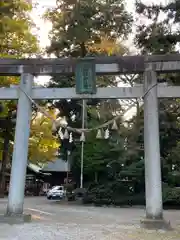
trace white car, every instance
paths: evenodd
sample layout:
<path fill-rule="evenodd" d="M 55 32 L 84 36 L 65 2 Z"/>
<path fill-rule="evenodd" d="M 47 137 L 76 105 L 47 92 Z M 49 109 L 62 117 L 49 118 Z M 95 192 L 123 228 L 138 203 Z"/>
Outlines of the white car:
<path fill-rule="evenodd" d="M 55 186 L 47 192 L 47 199 L 61 199 L 65 198 L 66 192 L 64 188 L 64 186 Z"/>

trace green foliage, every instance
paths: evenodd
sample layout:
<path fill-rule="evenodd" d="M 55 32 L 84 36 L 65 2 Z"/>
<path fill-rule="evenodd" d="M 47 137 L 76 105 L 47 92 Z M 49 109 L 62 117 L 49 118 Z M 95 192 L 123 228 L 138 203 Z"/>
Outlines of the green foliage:
<path fill-rule="evenodd" d="M 96 132 L 93 132 L 88 134 L 84 146 L 84 177 L 85 175 L 86 182 L 98 182 L 102 180 L 107 178 L 107 174 L 109 171 L 109 175 L 113 175 L 113 179 L 115 176 L 117 171 L 121 168 L 121 164 L 125 153 L 122 148 L 122 144 L 117 145 L 117 143 L 114 143 L 110 140 L 101 139 L 96 139 Z M 75 167 L 74 171 L 76 171 L 81 168 L 80 167 L 81 155 L 81 145 L 76 145 L 76 149 L 73 155 L 73 159 L 75 163 Z M 79 174 L 78 173 L 77 178 L 79 178 Z M 79 181 L 79 179 L 76 180 Z M 120 148 L 117 147 L 119 146 Z"/>
<path fill-rule="evenodd" d="M 51 44 L 47 51 L 50 55 L 52 53 L 57 57 L 65 56 L 72 57 L 82 57 L 90 55 L 113 55 L 119 53 L 123 54 L 128 50 L 121 44 L 119 44 L 118 39 L 123 39 L 127 37 L 131 30 L 132 16 L 128 14 L 125 8 L 123 0 L 100 1 L 88 0 L 85 1 L 70 0 L 66 1 L 57 1 L 56 8 L 47 12 L 45 16 L 52 24 L 52 30 L 50 33 Z M 95 138 L 96 132 L 87 135 L 84 152 L 84 165 L 85 181 L 98 181 L 102 178 L 106 177 L 107 171 L 106 167 L 107 163 L 118 158 L 118 149 L 114 150 L 108 141 L 98 140 Z M 120 111 L 121 107 L 118 101 L 104 101 L 100 102 L 97 100 L 88 101 L 87 104 L 86 127 L 93 127 L 112 118 L 113 111 L 116 112 Z M 79 128 L 81 127 L 82 113 L 82 106 L 81 101 L 73 100 L 70 101 L 65 100 L 54 103 L 55 105 L 60 111 L 61 116 L 66 116 L 68 122 L 70 126 Z M 52 76 L 50 86 L 63 87 L 75 87 L 75 82 L 73 77 L 64 77 Z M 73 154 L 73 172 L 77 182 L 79 182 L 80 159 L 81 145 L 76 142 L 76 149 Z M 102 87 L 110 85 L 116 86 L 117 84 L 114 77 L 108 77 L 97 77 L 97 86 Z M 102 116 L 100 120 L 97 118 L 98 113 Z M 79 135 L 73 137 L 79 139 Z M 65 145 L 62 141 L 62 147 Z"/>
<path fill-rule="evenodd" d="M 83 203 L 86 204 L 94 204 L 99 206 L 108 205 L 126 206 L 141 205 L 145 205 L 145 196 L 144 192 L 139 193 L 135 193 L 131 190 L 132 188 L 132 182 L 125 182 L 117 181 L 115 182 L 103 185 L 94 185 L 93 187 L 89 188 L 87 193 L 83 199 Z M 163 184 L 163 201 L 164 207 L 173 207 L 178 208 L 180 205 L 180 188 L 173 188 L 165 184 Z"/>
<path fill-rule="evenodd" d="M 30 17 L 30 12 L 32 9 L 32 5 L 27 2 L 28 1 L 22 0 L 12 0 L 14 1 L 1 0 L 0 3 L 0 58 L 16 58 L 29 57 L 38 53 L 39 53 L 39 49 L 37 37 L 32 34 L 32 27 L 34 27 L 34 23 Z M 2 143 L 4 138 L 3 134 L 5 126 L 3 119 L 7 117 L 8 113 L 16 109 L 17 101 L 2 101 L 3 110 L 0 114 L 1 121 L 0 122 L 0 140 Z M 12 84 L 19 84 L 19 77 L 0 77 L 0 87 L 8 87 Z M 14 128 L 15 124 L 12 124 L 9 129 L 10 133 L 9 135 L 12 142 L 14 139 Z M 3 146 L 0 146 L 0 150 L 3 151 Z M 10 156 L 12 152 L 12 146 L 10 149 Z"/>
<path fill-rule="evenodd" d="M 108 204 L 123 205 L 142 204 L 145 202 L 144 191 L 144 153 L 140 146 L 143 142 L 143 111 L 141 106 L 137 104 L 138 114 L 128 123 L 127 127 L 121 127 L 117 134 L 113 134 L 108 141 L 95 139 L 95 133 L 88 134 L 86 138 L 84 157 L 84 180 L 86 185 L 96 183 L 93 187 L 89 188 L 85 201 L 97 204 Z M 82 57 L 92 55 L 113 55 L 121 52 L 123 54 L 127 51 L 124 47 L 114 50 L 112 45 L 118 44 L 117 38 L 128 36 L 132 20 L 131 16 L 128 15 L 124 8 L 123 1 L 95 1 L 91 0 L 85 1 L 67 0 L 69 1 L 57 1 L 57 5 L 55 9 L 47 12 L 46 16 L 52 23 L 53 28 L 50 34 L 51 44 L 47 51 L 49 54 L 53 54 L 57 57 L 65 56 L 72 57 Z M 168 4 L 166 6 L 154 5 L 150 7 L 138 2 L 137 9 L 138 17 L 144 17 L 150 20 L 150 24 L 140 24 L 135 41 L 142 53 L 158 54 L 173 52 L 179 40 L 178 30 L 173 32 L 174 23 L 178 21 L 178 5 Z M 174 187 L 177 182 L 177 176 L 173 175 L 179 170 L 178 151 L 179 153 L 179 112 L 177 107 L 178 102 L 174 100 L 163 101 L 160 101 L 160 122 L 162 167 L 163 181 L 172 184 L 169 186 Z M 114 113 L 118 113 L 122 110 L 119 102 L 101 101 L 94 100 L 87 103 L 87 127 L 93 127 L 112 118 Z M 81 102 L 72 100 L 70 101 L 63 100 L 55 103 L 55 106 L 59 109 L 62 116 L 66 116 L 70 126 L 75 127 L 81 127 Z M 50 85 L 58 87 L 74 87 L 75 82 L 73 77 L 64 77 L 52 76 Z M 79 182 L 80 158 L 81 145 L 76 142 L 76 148 L 73 154 L 73 173 L 77 183 Z M 102 87 L 107 86 L 117 86 L 116 78 L 108 77 L 97 78 L 97 85 Z M 169 83 L 178 84 L 177 74 L 172 75 L 160 75 L 161 81 L 165 78 Z M 169 198 L 174 199 L 174 190 L 168 193 L 168 197 L 164 195 L 164 201 Z M 165 13 L 165 19 L 158 19 L 161 12 Z M 110 12 L 116 8 L 117 12 L 113 14 Z M 97 111 L 101 118 L 97 119 Z M 122 126 L 121 119 L 118 124 Z M 80 136 L 74 136 L 76 140 Z M 134 83 L 135 79 L 130 84 Z"/>
<path fill-rule="evenodd" d="M 179 24 L 180 20 L 179 15 L 179 10 L 180 6 L 179 4 L 179 0 L 173 0 L 163 6 L 159 3 L 157 4 L 147 5 L 138 0 L 136 3 L 136 10 L 139 15 L 138 18 L 144 17 L 142 18 L 145 19 L 144 23 L 139 24 L 137 34 L 135 41 L 136 45 L 145 53 L 164 54 L 169 53 L 175 50 L 175 45 L 180 42 L 179 32 L 178 28 L 176 28 L 175 24 Z M 162 13 L 165 14 L 165 17 L 162 17 Z"/>
<path fill-rule="evenodd" d="M 18 58 L 30 56 L 38 53 L 39 49 L 37 38 L 31 32 L 33 25 L 32 21 L 29 14 L 33 7 L 24 0 L 18 0 L 10 1 L 2 0 L 0 3 L 0 58 Z M 19 77 L 0 77 L 0 87 L 7 87 L 13 84 L 19 84 Z M 3 102 L 4 106 L 4 112 L 1 114 L 7 114 L 8 110 L 12 110 L 11 109 L 10 105 L 15 105 L 15 102 L 10 103 L 8 102 Z"/>
<path fill-rule="evenodd" d="M 33 7 L 24 0 L 6 1 L 2 0 L 0 4 L 0 13 L 1 11 L 0 20 L 0 51 L 1 57 L 21 57 L 33 55 L 39 51 L 38 46 L 37 37 L 31 33 L 31 28 L 33 27 L 33 23 L 29 15 L 32 8 Z"/>
<path fill-rule="evenodd" d="M 143 144 L 144 121 L 143 120 L 143 108 L 139 108 L 138 114 L 131 119 L 129 123 L 129 131 L 125 133 L 127 137 L 126 146 L 127 152 L 122 156 L 119 166 L 118 163 L 118 157 L 111 165 L 111 174 L 116 177 L 108 180 L 108 183 L 104 181 L 95 186 L 90 188 L 84 201 L 88 203 L 93 203 L 97 205 L 111 204 L 118 205 L 140 205 L 145 203 L 145 196 L 144 192 L 145 188 L 144 177 L 144 156 L 143 149 L 140 148 L 140 144 Z M 160 108 L 160 137 L 162 168 L 162 176 L 164 182 L 168 183 L 168 187 L 163 188 L 163 201 L 165 205 L 179 205 L 179 189 L 174 187 L 179 185 L 179 136 L 179 102 L 176 100 L 164 100 L 164 99 L 159 102 Z M 164 7 L 158 5 L 154 5 L 150 7 L 141 3 L 137 3 L 137 13 L 139 13 L 139 17 L 146 17 L 150 20 L 150 24 L 140 24 L 137 35 L 135 40 L 138 47 L 141 49 L 142 53 L 166 53 L 175 51 L 175 46 L 179 41 L 178 30 L 173 32 L 171 30 L 174 26 L 174 22 L 178 22 L 177 18 L 173 21 L 168 14 L 173 12 L 175 19 L 177 8 L 172 9 L 172 5 L 168 5 Z M 161 80 L 165 79 L 172 84 L 178 84 L 178 78 L 177 74 L 168 74 L 159 76 Z M 163 10 L 167 14 L 165 20 L 158 20 L 156 19 Z M 120 183 L 117 188 L 113 188 L 119 181 Z M 122 182 L 124 188 L 121 187 Z"/>
<path fill-rule="evenodd" d="M 50 32 L 51 46 L 47 49 L 48 53 L 52 53 L 57 57 L 63 56 L 78 57 L 83 57 L 90 54 L 113 54 L 116 50 L 124 54 L 127 49 L 116 44 L 117 37 L 122 36 L 127 36 L 130 30 L 130 26 L 132 22 L 131 16 L 125 11 L 123 2 L 122 0 L 114 1 L 107 1 L 104 3 L 100 1 L 88 0 L 90 1 L 57 1 L 57 6 L 54 10 L 50 10 L 47 12 L 45 17 L 52 22 L 52 31 Z M 71 102 L 63 100 L 56 102 L 55 106 L 60 110 L 60 114 L 67 117 L 69 125 L 76 127 L 81 127 L 81 102 L 76 100 L 71 100 Z M 53 76 L 50 83 L 50 86 L 63 87 L 74 87 L 75 85 L 74 77 L 57 76 Z M 97 77 L 97 86 L 103 87 L 109 85 L 116 85 L 114 77 Z M 119 19 L 113 14 L 109 15 L 110 5 L 113 5 L 119 12 Z M 89 105 L 95 105 L 99 102 L 96 100 L 94 101 L 89 101 Z M 91 114 L 88 109 L 87 117 L 89 118 Z M 72 116 L 75 116 L 75 120 L 72 122 Z M 123 19 L 123 22 L 118 20 Z"/>
<path fill-rule="evenodd" d="M 158 4 L 146 5 L 139 1 L 136 4 L 136 10 L 139 18 L 143 17 L 146 21 L 147 25 L 141 22 L 138 27 L 138 31 L 135 39 L 136 47 L 137 45 L 144 54 L 163 54 L 172 53 L 177 49 L 175 48 L 179 42 L 179 31 L 175 24 L 179 23 L 179 1 L 171 1 L 164 5 Z M 163 190 L 167 193 L 163 197 L 165 205 L 167 201 L 172 204 L 178 203 L 177 199 L 178 193 L 175 200 L 172 200 L 176 194 L 177 189 L 173 187 L 179 186 L 178 180 L 179 178 L 179 158 L 178 160 L 179 152 L 179 140 L 180 136 L 179 123 L 179 100 L 173 99 L 163 99 L 159 101 L 159 107 L 160 111 L 159 115 L 160 121 L 160 138 L 162 170 L 162 180 L 168 184 L 168 189 Z M 136 138 L 136 142 L 143 142 L 143 110 L 141 110 L 141 114 L 139 116 L 135 116 L 132 120 L 132 127 L 129 133 L 138 133 L 138 138 Z M 179 76 L 176 74 L 161 74 L 163 75 L 158 75 L 159 81 L 166 81 L 170 84 L 178 85 L 179 81 Z M 137 118 L 139 122 L 138 131 L 137 128 Z M 164 18 L 159 16 L 164 12 Z M 143 173 L 143 164 L 141 173 Z M 140 181 L 144 181 L 142 177 Z M 142 154 L 139 151 L 138 154 Z"/>
<path fill-rule="evenodd" d="M 145 198 L 144 193 L 139 194 L 135 194 L 132 190 L 132 182 L 130 181 L 124 181 L 118 180 L 120 181 L 110 182 L 105 184 L 99 185 L 94 186 L 89 188 L 87 193 L 83 200 L 84 204 L 87 204 L 92 203 L 96 205 L 102 206 L 103 205 L 115 205 L 120 206 L 127 205 L 125 206 L 139 205 L 143 205 L 145 202 Z"/>
<path fill-rule="evenodd" d="M 103 36 L 109 39 L 116 39 L 120 37 L 122 38 L 127 36 L 131 28 L 132 18 L 125 9 L 123 0 L 112 0 L 108 1 L 86 0 L 77 1 L 77 0 L 64 1 L 58 0 L 57 3 L 57 7 L 53 10 L 48 11 L 46 14 L 46 18 L 51 21 L 53 26 L 50 35 L 51 41 L 51 45 L 48 50 L 49 54 L 53 52 L 56 56 L 71 56 L 75 57 L 84 56 L 87 54 L 87 46 L 91 46 L 97 43 L 101 42 Z"/>
<path fill-rule="evenodd" d="M 57 137 L 53 136 L 52 131 L 52 121 L 45 116 L 40 113 L 37 113 L 33 120 L 31 122 L 31 129 L 29 141 L 29 152 L 28 156 L 30 161 L 35 163 L 39 163 L 42 164 L 43 162 L 47 162 L 53 160 L 57 153 L 59 146 L 60 145 L 58 140 Z M 52 109 L 45 108 L 45 111 L 50 115 L 55 118 L 55 110 L 50 110 Z"/>
<path fill-rule="evenodd" d="M 164 185 L 163 188 L 163 202 L 165 206 L 173 205 L 176 206 L 180 205 L 180 188 L 173 188 L 167 185 Z"/>
<path fill-rule="evenodd" d="M 179 0 L 174 1 L 174 0 L 163 5 L 159 3 L 150 5 L 143 4 L 140 0 L 136 4 L 136 9 L 139 18 L 142 17 L 147 20 L 148 20 L 147 24 L 141 23 L 138 27 L 138 32 L 135 39 L 137 46 L 141 49 L 143 53 L 158 54 L 163 54 L 172 53 L 176 50 L 177 44 L 180 42 L 178 25 L 180 22 L 179 14 L 180 10 Z M 179 162 L 177 158 L 179 147 L 180 130 L 179 125 L 179 100 L 173 99 L 164 99 L 159 101 L 160 115 L 160 136 L 161 154 L 163 162 L 163 179 L 167 182 L 167 172 L 171 172 L 176 169 L 177 171 L 179 168 Z M 163 74 L 159 76 L 159 81 L 165 81 L 172 85 L 179 85 L 179 74 Z M 163 13 L 165 17 L 160 17 Z"/>

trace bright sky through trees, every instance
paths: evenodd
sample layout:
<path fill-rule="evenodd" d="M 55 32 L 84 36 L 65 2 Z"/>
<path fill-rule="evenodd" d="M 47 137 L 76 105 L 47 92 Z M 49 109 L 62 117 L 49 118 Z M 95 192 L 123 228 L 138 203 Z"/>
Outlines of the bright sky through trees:
<path fill-rule="evenodd" d="M 43 47 L 47 46 L 49 44 L 48 33 L 51 28 L 51 23 L 50 23 L 47 21 L 42 20 L 42 16 L 45 10 L 50 7 L 54 7 L 56 3 L 56 0 L 33 0 L 34 4 L 36 1 L 38 4 L 37 8 L 33 10 L 33 15 L 38 28 L 40 28 L 39 29 L 38 33 L 41 45 Z M 126 0 L 127 4 L 127 7 L 128 11 L 133 12 L 134 12 L 134 6 L 135 0 Z M 142 2 L 147 3 L 155 3 L 157 0 L 145 0 Z M 170 1 L 168 0 L 159 0 L 158 1 L 159 2 L 164 3 Z"/>

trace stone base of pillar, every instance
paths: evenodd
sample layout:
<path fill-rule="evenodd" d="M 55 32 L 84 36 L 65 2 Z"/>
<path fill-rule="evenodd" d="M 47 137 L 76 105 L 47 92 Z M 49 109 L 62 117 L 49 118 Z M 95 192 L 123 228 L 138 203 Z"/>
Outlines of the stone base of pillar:
<path fill-rule="evenodd" d="M 146 218 L 142 220 L 141 221 L 141 227 L 151 230 L 164 230 L 168 231 L 173 230 L 171 226 L 170 222 L 167 221 L 163 219 L 150 219 Z"/>
<path fill-rule="evenodd" d="M 21 215 L 17 214 L 19 215 L 13 214 L 11 215 L 7 214 L 9 215 L 5 214 L 7 215 L 0 215 L 0 223 L 3 223 L 12 225 L 17 224 L 21 224 L 31 222 L 32 219 L 30 214 L 23 214 Z"/>

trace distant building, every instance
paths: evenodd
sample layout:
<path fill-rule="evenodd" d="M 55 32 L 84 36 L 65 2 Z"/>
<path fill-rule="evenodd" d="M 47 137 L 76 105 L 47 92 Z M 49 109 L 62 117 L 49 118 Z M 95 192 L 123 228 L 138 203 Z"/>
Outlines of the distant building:
<path fill-rule="evenodd" d="M 55 185 L 59 185 L 64 184 L 66 179 L 68 178 L 68 182 L 69 181 L 72 179 L 70 165 L 68 162 L 60 158 L 59 159 L 55 159 L 55 160 L 50 162 L 45 166 L 41 169 L 41 171 L 42 173 L 51 174 L 49 177 L 49 183 L 54 186 Z"/>
<path fill-rule="evenodd" d="M 26 181 L 25 186 L 26 184 L 26 189 L 30 187 L 33 193 L 33 189 L 37 187 L 38 184 L 42 185 L 43 182 L 49 182 L 49 179 L 51 174 L 49 173 L 44 173 L 40 171 L 41 169 L 40 167 L 34 164 L 30 163 L 27 164 L 26 177 Z M 7 194 L 9 190 L 10 175 L 11 169 L 11 165 L 7 165 L 4 175 L 5 175 L 5 193 Z M 1 169 L 1 162 L 0 164 L 0 171 Z"/>

